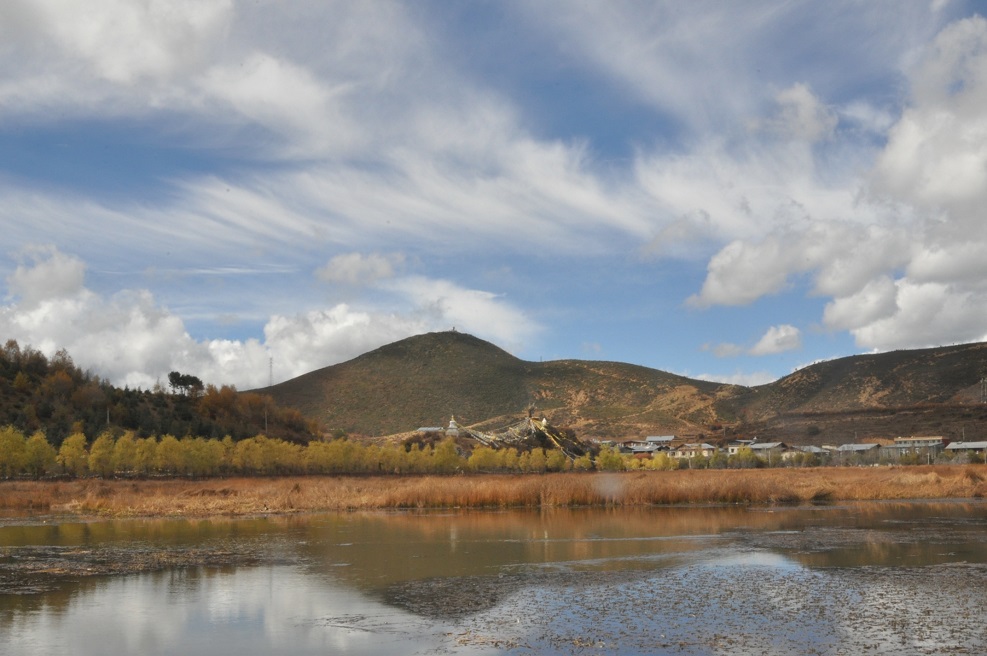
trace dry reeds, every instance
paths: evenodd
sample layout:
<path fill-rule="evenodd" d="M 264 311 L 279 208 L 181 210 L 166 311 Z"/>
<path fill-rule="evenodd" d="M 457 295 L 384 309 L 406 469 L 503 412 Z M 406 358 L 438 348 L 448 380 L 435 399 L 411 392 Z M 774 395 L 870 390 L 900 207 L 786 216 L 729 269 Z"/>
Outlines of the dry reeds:
<path fill-rule="evenodd" d="M 825 502 L 829 501 L 977 498 L 987 495 L 987 465 L 974 465 L 966 467 L 944 466 L 739 470 L 685 470 L 665 472 L 561 473 L 538 475 L 478 475 L 466 476 L 233 478 L 196 481 L 172 479 L 134 481 L 112 480 L 82 480 L 51 482 L 0 482 L 0 508 L 37 512 L 66 512 L 128 516 L 194 516 L 351 510 L 427 508 L 482 508 L 669 505 L 676 504 L 764 504 Z"/>

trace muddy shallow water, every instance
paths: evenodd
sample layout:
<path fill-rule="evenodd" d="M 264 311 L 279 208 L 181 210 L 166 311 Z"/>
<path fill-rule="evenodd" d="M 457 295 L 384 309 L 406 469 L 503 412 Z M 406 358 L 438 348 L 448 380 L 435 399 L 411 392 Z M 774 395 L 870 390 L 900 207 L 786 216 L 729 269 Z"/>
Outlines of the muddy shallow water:
<path fill-rule="evenodd" d="M 822 507 L 745 508 L 735 507 L 485 512 L 357 513 L 241 519 L 84 521 L 53 517 L 0 518 L 0 654 L 323 654 L 588 653 L 625 654 L 926 654 L 987 653 L 987 503 L 965 502 L 871 503 Z"/>

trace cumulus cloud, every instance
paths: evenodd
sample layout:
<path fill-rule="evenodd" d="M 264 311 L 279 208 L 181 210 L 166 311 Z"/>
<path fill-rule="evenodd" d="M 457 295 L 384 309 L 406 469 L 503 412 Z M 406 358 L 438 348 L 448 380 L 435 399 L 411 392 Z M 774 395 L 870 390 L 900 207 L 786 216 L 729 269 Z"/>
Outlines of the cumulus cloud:
<path fill-rule="evenodd" d="M 987 341 L 987 293 L 972 291 L 961 286 L 938 283 L 916 283 L 905 279 L 897 280 L 894 299 L 895 307 L 892 313 L 851 329 L 858 345 L 878 350 L 886 350 L 892 346 L 896 348 L 915 348 L 975 341 Z"/>
<path fill-rule="evenodd" d="M 891 316 L 898 310 L 897 301 L 897 287 L 891 276 L 883 276 L 870 281 L 858 292 L 829 301 L 824 310 L 823 321 L 826 327 L 835 330 L 853 330 Z"/>
<path fill-rule="evenodd" d="M 525 312 L 509 303 L 499 295 L 490 292 L 463 288 L 449 281 L 429 279 L 417 275 L 387 282 L 384 287 L 400 294 L 413 304 L 415 313 L 432 325 L 461 330 L 480 336 L 485 336 L 509 349 L 515 348 L 536 335 L 542 328 L 527 316 Z"/>
<path fill-rule="evenodd" d="M 63 254 L 50 246 L 44 247 L 29 248 L 24 252 L 29 262 L 20 264 L 7 280 L 9 291 L 24 309 L 34 309 L 44 300 L 72 297 L 82 291 L 85 271 L 85 264 L 78 258 Z"/>
<path fill-rule="evenodd" d="M 987 201 L 987 121 L 981 108 L 987 105 L 987 20 L 973 16 L 945 27 L 908 70 L 912 90 L 909 103 L 889 127 L 887 143 L 875 154 L 873 169 L 855 185 L 840 184 L 845 195 L 829 207 L 819 204 L 811 193 L 791 197 L 804 212 L 786 225 L 766 221 L 729 242 L 708 261 L 706 280 L 689 302 L 694 307 L 749 304 L 764 296 L 788 292 L 803 280 L 811 281 L 806 291 L 828 298 L 821 322 L 831 330 L 849 330 L 860 346 L 881 350 L 984 339 L 982 312 L 987 296 L 983 281 L 987 268 L 982 254 L 987 248 L 987 226 L 982 218 L 982 208 Z M 833 115 L 814 101 L 807 90 L 796 85 L 780 97 L 790 108 L 781 113 L 790 129 L 808 138 L 828 134 L 835 127 Z M 878 129 L 887 121 L 855 106 L 846 111 Z M 826 188 L 820 177 L 815 189 Z"/>
<path fill-rule="evenodd" d="M 291 315 L 272 315 L 263 327 L 263 338 L 196 340 L 189 333 L 182 318 L 160 304 L 148 290 L 122 290 L 108 297 L 89 290 L 84 283 L 85 264 L 79 259 L 50 247 L 30 251 L 31 262 L 18 267 L 8 280 L 10 302 L 0 307 L 0 334 L 50 354 L 65 347 L 77 363 L 120 385 L 149 388 L 174 369 L 195 374 L 212 384 L 232 384 L 242 389 L 267 385 L 269 358 L 273 358 L 278 380 L 284 380 L 321 367 L 346 360 L 385 344 L 416 334 L 457 326 L 508 347 L 521 344 L 537 332 L 537 324 L 493 293 L 462 288 L 450 282 L 419 277 L 390 281 L 389 286 L 401 311 L 386 311 L 373 307 L 359 308 L 344 304 Z"/>
<path fill-rule="evenodd" d="M 770 327 L 754 346 L 749 348 L 733 343 L 726 342 L 715 344 L 704 344 L 702 350 L 712 352 L 717 358 L 730 358 L 745 355 L 759 356 L 776 354 L 801 348 L 801 332 L 797 327 L 787 324 Z"/>
<path fill-rule="evenodd" d="M 770 327 L 757 343 L 750 349 L 749 353 L 756 356 L 776 354 L 801 348 L 801 332 L 797 327 L 787 324 Z"/>

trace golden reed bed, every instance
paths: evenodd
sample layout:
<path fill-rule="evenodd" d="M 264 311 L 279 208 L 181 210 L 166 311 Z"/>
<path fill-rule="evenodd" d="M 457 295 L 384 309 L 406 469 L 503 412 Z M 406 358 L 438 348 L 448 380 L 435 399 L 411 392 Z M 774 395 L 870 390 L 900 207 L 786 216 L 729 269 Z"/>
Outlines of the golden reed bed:
<path fill-rule="evenodd" d="M 0 484 L 0 509 L 21 511 L 126 516 L 195 516 L 414 508 L 482 508 L 731 503 L 763 504 L 861 500 L 980 498 L 987 495 L 987 465 L 831 468 L 742 470 L 693 470 L 662 472 L 588 473 L 382 477 L 337 476 L 187 480 L 82 480 L 51 482 L 7 481 Z"/>

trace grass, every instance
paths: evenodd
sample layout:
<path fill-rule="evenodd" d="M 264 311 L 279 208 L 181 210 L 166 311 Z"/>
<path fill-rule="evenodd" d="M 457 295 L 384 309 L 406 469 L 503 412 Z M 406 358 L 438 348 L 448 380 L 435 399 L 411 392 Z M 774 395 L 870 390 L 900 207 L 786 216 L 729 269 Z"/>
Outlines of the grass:
<path fill-rule="evenodd" d="M 871 500 L 981 498 L 987 495 L 987 465 L 939 466 L 741 470 L 691 470 L 664 472 L 570 473 L 535 475 L 482 475 L 468 476 L 231 478 L 195 481 L 176 479 L 146 480 L 84 480 L 51 482 L 11 481 L 0 483 L 0 509 L 34 513 L 67 513 L 120 516 L 201 516 L 413 508 L 482 508 L 596 506 L 634 506 L 684 504 L 776 504 Z"/>

